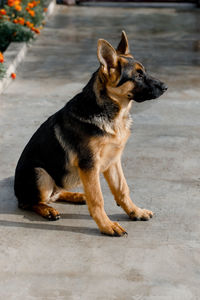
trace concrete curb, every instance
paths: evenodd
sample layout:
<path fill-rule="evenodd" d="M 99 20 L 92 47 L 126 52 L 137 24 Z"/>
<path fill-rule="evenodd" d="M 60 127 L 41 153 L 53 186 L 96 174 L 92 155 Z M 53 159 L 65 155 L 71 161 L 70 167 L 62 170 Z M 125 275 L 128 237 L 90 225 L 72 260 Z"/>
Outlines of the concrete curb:
<path fill-rule="evenodd" d="M 26 54 L 27 50 L 27 43 L 23 42 L 21 43 L 11 43 L 8 48 L 4 54 L 5 63 L 7 70 L 6 69 L 6 74 L 4 79 L 0 81 L 0 94 L 6 89 L 12 80 L 11 75 L 13 73 L 14 73 L 17 67 L 21 61 L 22 61 Z"/>
<path fill-rule="evenodd" d="M 24 42 L 18 43 L 19 42 L 11 43 L 7 49 L 4 54 L 5 64 L 6 68 L 7 68 L 5 77 L 4 79 L 0 81 L 0 94 L 2 94 L 5 89 L 6 89 L 13 79 L 11 78 L 11 74 L 16 72 L 17 67 L 24 58 L 27 52 L 27 51 L 31 44 L 29 43 Z M 47 12 L 44 20 L 47 21 L 48 17 L 52 14 L 55 8 L 56 4 L 55 0 L 52 0 L 47 6 Z"/>

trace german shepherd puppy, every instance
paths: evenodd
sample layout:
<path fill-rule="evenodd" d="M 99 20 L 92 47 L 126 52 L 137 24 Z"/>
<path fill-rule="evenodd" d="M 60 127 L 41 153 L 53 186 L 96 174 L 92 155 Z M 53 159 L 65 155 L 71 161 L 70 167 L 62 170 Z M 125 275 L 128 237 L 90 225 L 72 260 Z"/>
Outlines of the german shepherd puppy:
<path fill-rule="evenodd" d="M 120 42 L 116 50 L 106 41 L 101 38 L 98 42 L 97 54 L 100 65 L 83 90 L 72 99 L 60 110 L 46 120 L 34 134 L 26 146 L 20 158 L 16 168 L 14 190 L 19 202 L 19 208 L 30 209 L 49 220 L 56 220 L 60 218 L 59 212 L 46 204 L 59 200 L 75 203 L 87 203 L 90 214 L 97 224 L 101 233 L 113 236 L 123 236 L 126 232 L 118 223 L 110 221 L 104 209 L 104 202 L 101 190 L 99 176 L 102 172 L 118 205 L 123 209 L 132 220 L 148 220 L 154 215 L 151 211 L 137 207 L 131 200 L 129 194 L 129 189 L 122 170 L 121 161 L 122 153 L 130 133 L 131 118 L 129 112 L 133 101 L 140 102 L 157 98 L 165 92 L 167 88 L 164 83 L 148 75 L 140 62 L 136 61 L 130 53 L 127 36 L 123 30 Z M 68 190 L 80 184 L 84 186 L 84 193 L 73 193 Z"/>

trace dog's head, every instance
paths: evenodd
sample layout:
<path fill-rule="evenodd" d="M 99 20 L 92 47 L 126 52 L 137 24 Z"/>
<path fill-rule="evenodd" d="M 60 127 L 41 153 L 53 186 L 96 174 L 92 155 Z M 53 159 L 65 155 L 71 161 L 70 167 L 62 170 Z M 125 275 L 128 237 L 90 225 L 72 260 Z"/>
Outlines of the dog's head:
<path fill-rule="evenodd" d="M 107 93 L 110 98 L 119 102 L 126 100 L 134 100 L 137 102 L 141 102 L 157 98 L 163 94 L 167 90 L 167 86 L 162 82 L 158 79 L 154 78 L 147 73 L 143 65 L 139 62 L 130 54 L 128 40 L 125 32 L 123 30 L 122 33 L 121 40 L 116 50 L 106 41 L 102 39 L 98 40 L 98 45 L 97 54 L 100 64 L 99 74 L 101 82 L 103 83 Z"/>

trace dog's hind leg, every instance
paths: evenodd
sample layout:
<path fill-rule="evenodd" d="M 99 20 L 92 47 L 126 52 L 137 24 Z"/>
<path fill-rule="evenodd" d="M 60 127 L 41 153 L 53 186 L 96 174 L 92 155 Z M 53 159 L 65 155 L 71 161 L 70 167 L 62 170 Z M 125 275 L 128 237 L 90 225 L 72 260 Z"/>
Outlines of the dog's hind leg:
<path fill-rule="evenodd" d="M 37 204 L 32 205 L 31 209 L 43 217 L 49 220 L 57 220 L 61 217 L 60 216 L 59 212 L 54 208 L 47 205 L 47 204 L 51 199 L 52 195 L 54 192 L 56 186 L 54 181 L 50 175 L 42 168 L 36 168 L 35 170 L 37 178 L 36 182 L 38 191 L 39 191 L 39 200 Z"/>
<path fill-rule="evenodd" d="M 46 205 L 48 204 L 39 203 L 37 204 L 36 204 L 32 206 L 32 210 L 36 212 L 38 214 L 47 219 L 51 221 L 54 221 L 60 219 L 60 215 L 58 211 L 54 208 L 50 206 Z"/>
<path fill-rule="evenodd" d="M 67 202 L 75 204 L 86 204 L 86 198 L 84 194 L 82 193 L 75 192 L 71 192 L 61 189 L 56 195 L 52 197 L 52 201 L 58 201 Z"/>

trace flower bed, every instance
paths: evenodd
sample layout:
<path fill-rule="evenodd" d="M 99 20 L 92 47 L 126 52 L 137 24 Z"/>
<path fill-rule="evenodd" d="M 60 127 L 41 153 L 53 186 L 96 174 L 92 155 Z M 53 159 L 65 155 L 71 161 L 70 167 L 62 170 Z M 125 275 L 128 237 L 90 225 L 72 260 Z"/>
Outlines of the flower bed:
<path fill-rule="evenodd" d="M 39 34 L 42 27 L 44 23 L 43 19 L 47 8 L 44 7 L 47 0 L 0 0 L 0 81 L 6 76 L 6 70 L 3 53 L 7 48 L 11 42 L 26 42 L 34 38 L 35 34 Z M 9 76 L 13 78 L 11 73 Z"/>
<path fill-rule="evenodd" d="M 45 10 L 44 5 L 44 0 L 37 0 L 39 1 L 31 0 L 32 1 L 24 0 L 7 0 L 6 5 L 5 3 L 1 9 L 0 7 L 0 50 L 1 52 L 5 51 L 8 46 L 11 42 L 17 42 L 28 41 L 33 38 L 35 33 L 39 34 L 41 29 Z"/>
<path fill-rule="evenodd" d="M 4 64 L 4 57 L 2 53 L 0 51 L 0 80 L 3 78 L 6 72 Z"/>

